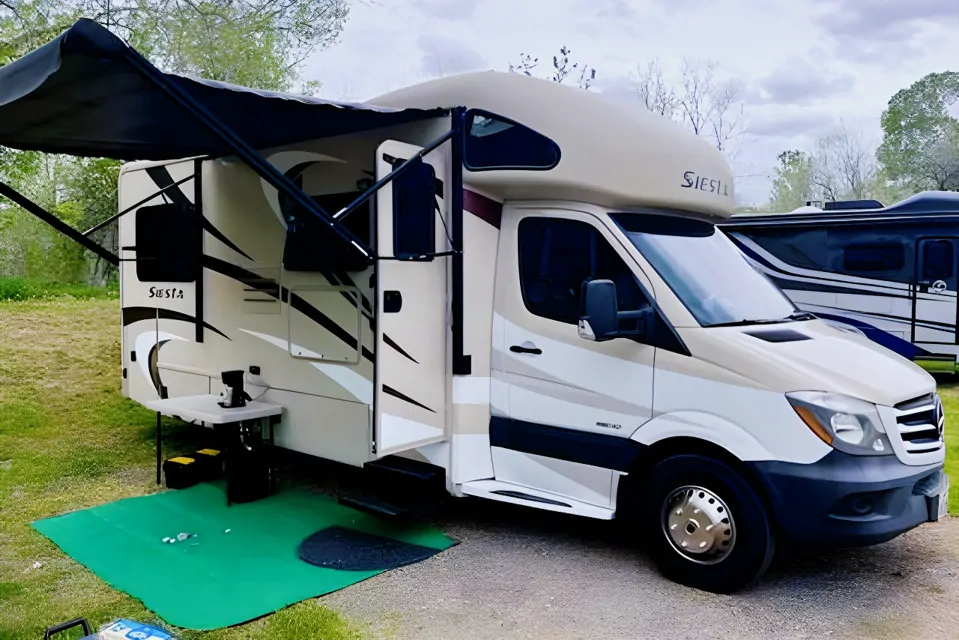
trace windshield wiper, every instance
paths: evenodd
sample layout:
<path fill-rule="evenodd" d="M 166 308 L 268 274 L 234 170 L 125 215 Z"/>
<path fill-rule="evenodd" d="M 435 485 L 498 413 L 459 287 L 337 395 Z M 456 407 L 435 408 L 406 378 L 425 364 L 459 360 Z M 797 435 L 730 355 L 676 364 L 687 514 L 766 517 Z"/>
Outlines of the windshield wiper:
<path fill-rule="evenodd" d="M 818 319 L 816 315 L 810 312 L 798 310 L 787 316 L 787 320 L 795 320 L 800 321 L 807 320 L 811 320 Z"/>
<path fill-rule="evenodd" d="M 780 319 L 745 319 L 734 321 L 713 324 L 707 325 L 710 327 L 722 327 L 741 326 L 782 323 L 787 322 L 791 319 L 789 318 L 784 318 Z"/>

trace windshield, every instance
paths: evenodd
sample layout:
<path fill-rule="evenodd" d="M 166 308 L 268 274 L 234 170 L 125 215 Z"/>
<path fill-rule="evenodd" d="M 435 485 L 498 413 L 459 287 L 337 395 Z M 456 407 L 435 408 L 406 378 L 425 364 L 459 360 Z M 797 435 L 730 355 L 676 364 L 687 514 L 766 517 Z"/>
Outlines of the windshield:
<path fill-rule="evenodd" d="M 710 223 L 668 216 L 643 214 L 617 214 L 613 216 L 628 238 L 681 300 L 701 325 L 747 324 L 800 319 L 802 314 L 777 286 L 751 266 L 731 241 Z"/>

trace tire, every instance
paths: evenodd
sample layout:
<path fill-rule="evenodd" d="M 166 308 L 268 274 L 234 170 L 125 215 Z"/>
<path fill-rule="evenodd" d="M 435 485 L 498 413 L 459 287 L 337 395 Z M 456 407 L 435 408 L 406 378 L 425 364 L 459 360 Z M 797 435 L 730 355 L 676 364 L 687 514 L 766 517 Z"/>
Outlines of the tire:
<path fill-rule="evenodd" d="M 760 578 L 771 563 L 775 548 L 773 528 L 762 501 L 740 474 L 728 464 L 705 455 L 683 454 L 669 457 L 653 466 L 633 495 L 639 503 L 635 512 L 640 534 L 647 544 L 651 556 L 661 573 L 670 580 L 694 588 L 715 593 L 731 593 Z"/>

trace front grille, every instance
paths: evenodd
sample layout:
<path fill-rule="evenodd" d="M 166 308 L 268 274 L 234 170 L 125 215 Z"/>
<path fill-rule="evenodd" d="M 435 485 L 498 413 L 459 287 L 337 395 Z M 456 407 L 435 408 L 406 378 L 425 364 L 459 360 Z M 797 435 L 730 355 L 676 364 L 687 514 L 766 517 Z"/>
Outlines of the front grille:
<path fill-rule="evenodd" d="M 937 451 L 944 446 L 943 437 L 944 415 L 940 398 L 936 393 L 931 393 L 894 405 L 896 426 L 903 443 L 906 452 L 912 454 L 928 453 Z"/>

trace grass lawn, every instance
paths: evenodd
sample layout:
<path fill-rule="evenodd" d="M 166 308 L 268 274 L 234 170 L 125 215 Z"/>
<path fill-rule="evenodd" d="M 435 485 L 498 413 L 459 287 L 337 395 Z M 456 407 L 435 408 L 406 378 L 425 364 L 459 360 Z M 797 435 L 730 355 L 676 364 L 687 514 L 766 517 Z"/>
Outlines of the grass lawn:
<path fill-rule="evenodd" d="M 77 298 L 72 291 L 55 290 L 54 297 L 0 303 L 0 640 L 38 640 L 46 627 L 77 617 L 85 617 L 96 627 L 119 616 L 159 623 L 138 601 L 107 586 L 30 527 L 30 522 L 56 514 L 154 491 L 155 414 L 120 396 L 120 334 L 118 304 L 115 296 Z M 364 630 L 310 600 L 253 623 L 202 635 L 216 639 L 248 638 L 341 640 L 362 638 Z M 164 438 L 174 447 L 178 438 L 177 426 L 164 426 Z M 174 630 L 183 638 L 197 637 L 199 633 Z"/>
<path fill-rule="evenodd" d="M 72 291 L 58 290 L 14 302 L 0 302 L 0 640 L 38 640 L 45 627 L 77 617 L 85 617 L 96 626 L 120 616 L 155 623 L 159 622 L 139 602 L 107 586 L 30 527 L 30 522 L 56 514 L 154 491 L 154 414 L 120 396 L 119 314 L 116 296 L 75 298 Z M 367 631 L 310 600 L 244 626 L 203 634 L 216 639 L 248 638 L 341 640 L 362 638 Z M 948 470 L 954 482 L 949 511 L 959 514 L 959 437 L 952 430 L 959 422 L 959 385 L 940 386 L 947 412 Z M 182 435 L 174 424 L 164 427 L 164 436 L 173 451 Z M 186 640 L 202 634 L 175 630 Z"/>

